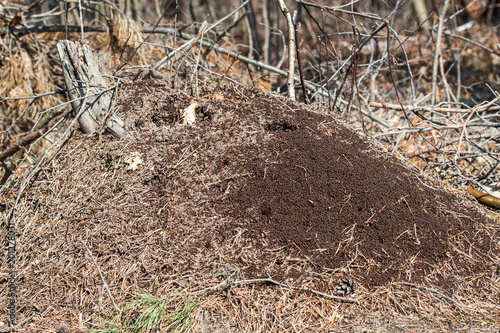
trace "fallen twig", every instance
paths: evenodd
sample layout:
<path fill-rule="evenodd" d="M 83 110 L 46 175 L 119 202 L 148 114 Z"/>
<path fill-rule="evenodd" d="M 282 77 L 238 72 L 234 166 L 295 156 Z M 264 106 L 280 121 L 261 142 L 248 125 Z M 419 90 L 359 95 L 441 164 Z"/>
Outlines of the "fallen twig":
<path fill-rule="evenodd" d="M 466 109 L 446 107 L 419 106 L 405 105 L 394 104 L 388 103 L 382 103 L 370 101 L 369 105 L 373 107 L 397 110 L 419 111 L 439 112 L 462 113 L 467 113 L 471 112 L 471 109 Z M 487 110 L 490 111 L 495 111 L 500 110 L 500 105 L 491 106 L 489 102 L 488 105 L 479 105 L 475 106 L 478 112 Z M 499 99 L 498 97 L 493 100 L 493 103 Z"/>
<path fill-rule="evenodd" d="M 193 293 L 203 295 L 207 293 L 214 292 L 220 288 L 224 286 L 230 286 L 240 284 L 247 284 L 268 283 L 280 286 L 286 288 L 301 291 L 308 292 L 330 299 L 336 300 L 353 303 L 357 301 L 356 299 L 331 295 L 307 288 L 296 287 L 285 284 L 269 278 L 264 279 L 255 279 L 235 281 L 225 281 L 215 286 L 206 288 L 199 291 Z"/>
<path fill-rule="evenodd" d="M 66 89 L 60 89 L 58 90 L 46 93 L 36 94 L 32 96 L 28 96 L 10 97 L 1 97 L 0 95 L 0 102 L 13 100 L 32 99 L 37 99 L 43 97 L 52 95 L 66 92 Z"/>
<path fill-rule="evenodd" d="M 99 273 L 104 286 L 116 310 L 119 312 L 121 311 L 115 302 L 108 285 L 106 282 L 102 273 L 92 253 L 85 243 L 81 240 L 80 241 L 83 246 L 84 246 L 91 258 Z"/>
<path fill-rule="evenodd" d="M 47 128 L 43 128 L 29 134 L 23 137 L 17 141 L 5 150 L 4 151 L 0 153 L 0 161 L 4 161 L 5 160 L 9 157 L 13 155 L 19 150 L 23 147 L 28 145 L 32 143 L 44 134 L 48 130 L 48 126 Z"/>
<path fill-rule="evenodd" d="M 465 109 L 445 107 L 422 106 L 406 105 L 395 104 L 387 103 L 382 103 L 370 101 L 369 105 L 377 108 L 381 108 L 395 110 L 421 111 L 447 112 L 462 113 L 469 113 L 474 109 Z M 479 104 L 473 107 L 477 112 L 488 111 L 496 111 L 500 110 L 500 105 L 493 105 L 500 100 L 500 95 L 485 104 Z"/>
<path fill-rule="evenodd" d="M 468 193 L 475 197 L 477 201 L 484 205 L 497 209 L 500 209 L 500 198 L 498 198 L 494 196 L 488 194 L 474 189 L 470 187 L 467 187 L 467 189 Z"/>
<path fill-rule="evenodd" d="M 15 142 L 11 145 L 5 150 L 0 153 L 0 161 L 5 161 L 9 157 L 13 155 L 23 147 L 30 145 L 32 143 L 54 128 L 55 121 L 53 121 L 49 124 L 45 123 L 45 125 L 41 128 L 24 136 Z M 53 115 L 58 116 L 58 112 Z M 57 121 L 57 122 L 64 117 L 64 116 Z"/>

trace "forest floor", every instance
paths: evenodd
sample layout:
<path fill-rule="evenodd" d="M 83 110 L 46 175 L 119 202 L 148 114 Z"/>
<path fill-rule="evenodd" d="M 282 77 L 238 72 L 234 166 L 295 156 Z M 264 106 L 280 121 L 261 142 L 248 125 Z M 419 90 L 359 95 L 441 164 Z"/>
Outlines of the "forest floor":
<path fill-rule="evenodd" d="M 14 178 L 14 183 L 2 190 L 8 206 L 13 206 L 21 186 L 25 190 L 15 206 L 19 233 L 18 320 L 28 332 L 73 332 L 94 329 L 101 332 L 140 331 L 141 325 L 151 331 L 186 330 L 197 332 L 324 332 L 328 331 L 429 332 L 457 331 L 480 332 L 500 331 L 500 252 L 499 219 L 461 192 L 447 187 L 330 116 L 310 107 L 257 89 L 198 78 L 189 82 L 178 79 L 134 81 L 121 86 L 116 111 L 125 122 L 129 137 L 120 141 L 107 134 L 85 135 L 76 131 L 33 177 Z M 186 125 L 183 113 L 191 104 L 195 109 L 196 123 Z M 0 299 L 4 309 L 9 300 L 5 292 Z"/>

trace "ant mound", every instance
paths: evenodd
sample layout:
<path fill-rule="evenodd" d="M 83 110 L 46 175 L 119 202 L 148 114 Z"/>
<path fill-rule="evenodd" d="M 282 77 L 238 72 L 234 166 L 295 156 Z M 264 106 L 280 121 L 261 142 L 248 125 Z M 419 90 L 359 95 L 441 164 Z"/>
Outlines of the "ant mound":
<path fill-rule="evenodd" d="M 255 89 L 210 82 L 199 83 L 147 80 L 124 85 L 117 102 L 117 113 L 125 121 L 129 137 L 121 142 L 108 135 L 73 135 L 50 161 L 44 164 L 28 182 L 19 178 L 5 195 L 8 209 L 13 207 L 21 185 L 25 187 L 18 199 L 17 210 L 19 263 L 18 308 L 25 318 L 32 318 L 34 313 L 59 314 L 71 323 L 82 312 L 86 318 L 99 311 L 103 296 L 102 281 L 106 281 L 119 305 L 137 292 L 163 294 L 178 290 L 203 290 L 207 285 L 217 285 L 222 279 L 235 280 L 263 278 L 332 294 L 341 281 L 351 280 L 366 292 L 391 283 L 422 284 L 452 290 L 467 277 L 470 287 L 485 282 L 479 277 L 490 276 L 498 269 L 494 253 L 499 253 L 498 226 L 464 196 L 445 189 L 439 182 L 429 179 L 330 117 L 316 112 L 301 104 Z M 184 115 L 190 106 L 194 113 L 195 123 L 186 124 Z M 7 302 L 5 287 L 1 299 Z"/>

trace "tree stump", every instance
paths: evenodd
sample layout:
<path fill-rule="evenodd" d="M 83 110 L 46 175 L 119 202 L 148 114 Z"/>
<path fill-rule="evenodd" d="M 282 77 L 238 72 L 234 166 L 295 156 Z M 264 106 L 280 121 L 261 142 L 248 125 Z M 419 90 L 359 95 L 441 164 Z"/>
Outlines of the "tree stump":
<path fill-rule="evenodd" d="M 104 122 L 107 121 L 106 128 L 114 135 L 120 138 L 127 137 L 123 121 L 115 115 L 111 114 L 113 90 L 108 88 L 99 70 L 89 45 L 84 45 L 66 40 L 58 43 L 57 48 L 61 61 L 67 90 L 72 103 L 74 115 L 79 116 L 78 121 L 83 132 L 89 134 L 94 132 L 103 126 Z"/>

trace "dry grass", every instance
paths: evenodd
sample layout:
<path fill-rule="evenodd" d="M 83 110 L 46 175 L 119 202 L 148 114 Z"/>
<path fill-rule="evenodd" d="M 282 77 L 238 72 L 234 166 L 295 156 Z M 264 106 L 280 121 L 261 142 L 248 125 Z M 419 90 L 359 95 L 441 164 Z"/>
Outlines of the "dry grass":
<path fill-rule="evenodd" d="M 147 45 L 140 45 L 144 40 L 144 36 L 141 32 L 139 26 L 132 20 L 122 14 L 112 10 L 110 17 L 110 32 L 106 39 L 109 39 L 109 43 L 104 43 L 104 51 L 126 62 L 130 65 L 136 64 L 139 65 L 149 64 L 152 59 L 151 55 L 152 47 Z M 111 68 L 121 65 L 123 64 L 116 60 L 110 64 Z"/>
<path fill-rule="evenodd" d="M 12 98 L 4 103 L 5 112 L 3 113 L 4 121 L 0 122 L 2 132 L 7 130 L 8 126 L 13 124 L 25 128 L 30 128 L 33 124 L 33 120 L 42 112 L 61 102 L 50 96 L 40 98 L 35 101 L 28 99 L 17 99 L 15 98 L 32 96 L 49 92 L 53 90 L 54 77 L 50 70 L 50 66 L 45 49 L 40 50 L 35 53 L 23 48 L 15 41 L 10 41 L 6 40 L 5 43 L 14 43 L 7 58 L 3 61 L 0 70 L 0 79 L 5 83 L 0 89 L 0 95 L 5 98 Z M 7 120 L 11 120 L 10 124 Z"/>

